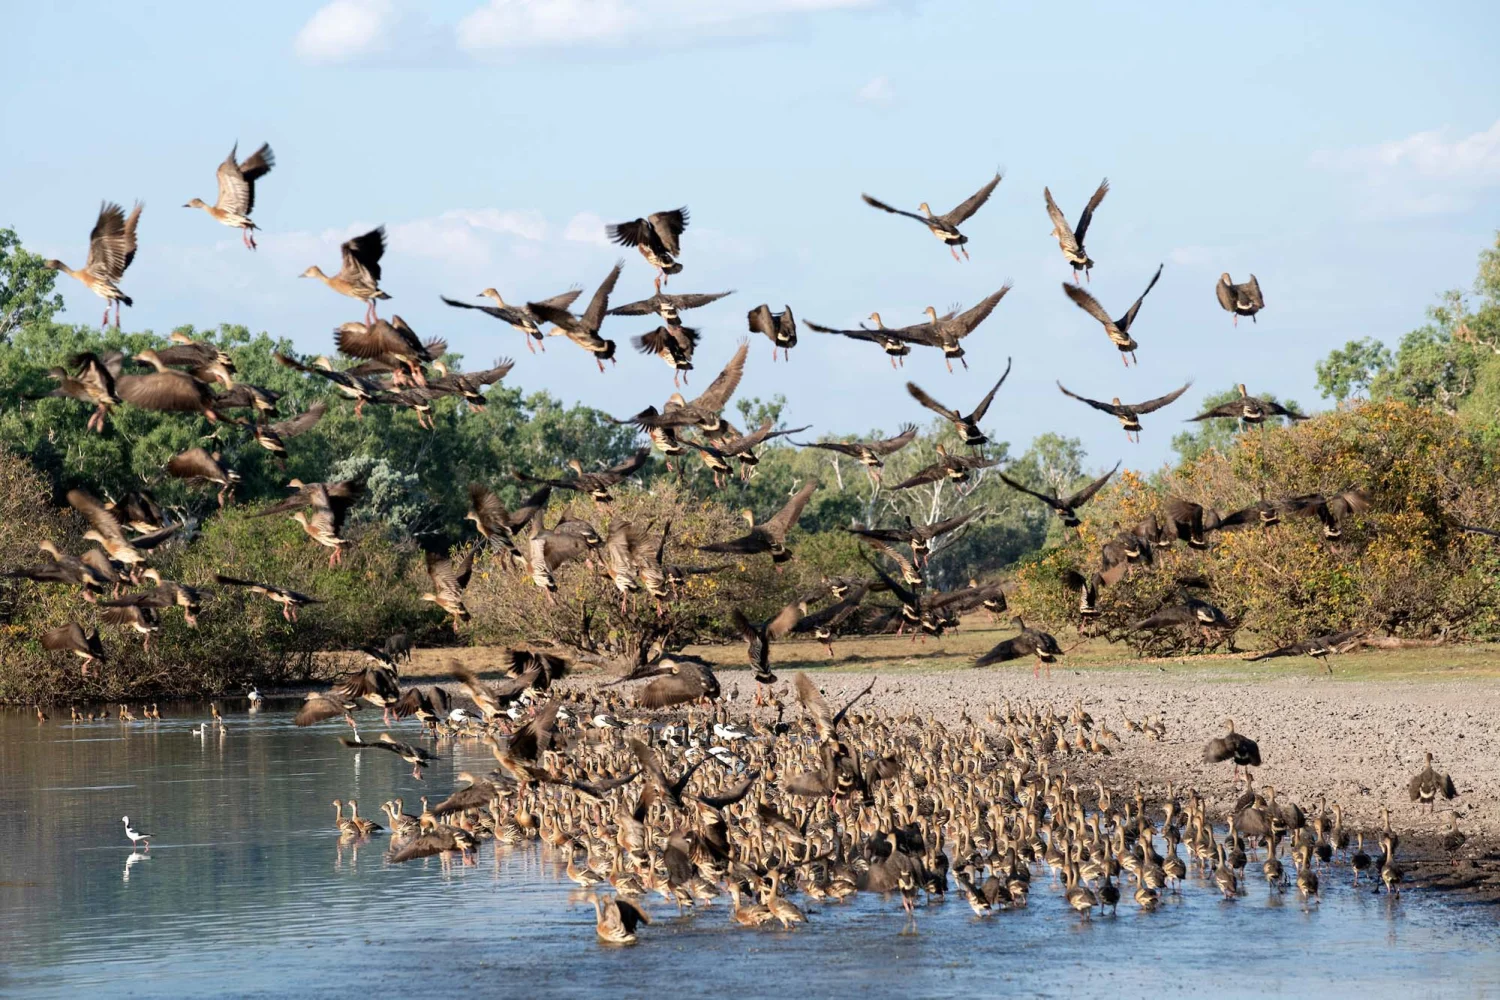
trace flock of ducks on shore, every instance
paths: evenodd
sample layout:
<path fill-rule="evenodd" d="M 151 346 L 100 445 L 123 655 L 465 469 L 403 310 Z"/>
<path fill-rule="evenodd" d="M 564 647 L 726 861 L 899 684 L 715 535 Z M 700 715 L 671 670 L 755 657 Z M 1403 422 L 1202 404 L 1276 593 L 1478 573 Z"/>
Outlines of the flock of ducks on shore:
<path fill-rule="evenodd" d="M 436 856 L 444 866 L 472 861 L 486 839 L 503 851 L 540 841 L 595 908 L 598 938 L 609 944 L 630 944 L 651 920 L 644 900 L 654 894 L 676 909 L 725 906 L 726 919 L 746 928 L 771 924 L 789 930 L 859 892 L 899 898 L 912 932 L 918 907 L 957 892 L 978 918 L 1027 905 L 1049 871 L 1061 902 L 1083 917 L 1115 911 L 1122 898 L 1147 912 L 1183 893 L 1194 876 L 1228 901 L 1245 895 L 1256 880 L 1316 904 L 1323 883 L 1341 868 L 1396 896 L 1405 877 L 1388 808 L 1377 830 L 1350 829 L 1342 805 L 1319 796 L 1307 810 L 1252 778 L 1261 756 L 1256 742 L 1233 729 L 1207 743 L 1202 759 L 1245 768 L 1245 791 L 1223 808 L 1193 787 L 1149 795 L 1141 783 L 1107 764 L 1125 740 L 1077 703 L 1067 709 L 1034 704 L 991 706 L 981 721 L 964 712 L 952 726 L 912 714 L 890 715 L 864 701 L 875 681 L 835 710 L 806 673 L 770 693 L 765 711 L 733 715 L 737 690 L 722 695 L 708 665 L 684 657 L 627 698 L 606 687 L 562 692 L 489 685 L 465 675 L 475 707 L 455 721 L 445 694 L 442 711 L 431 710 L 439 687 L 410 699 L 439 752 L 452 740 L 483 741 L 499 765 L 489 773 L 459 772 L 463 784 L 442 800 L 424 795 L 415 814 L 399 798 L 382 803 L 387 825 L 358 816 L 356 802 L 333 802 L 342 845 L 387 834 L 390 864 Z M 1429 806 L 1458 794 L 1451 778 L 1433 770 L 1431 753 L 1408 785 L 1412 802 Z M 711 693 L 663 699 L 652 687 L 681 673 L 700 675 Z M 1453 856 L 1466 840 L 1452 814 L 1441 846 Z M 375 743 L 345 739 L 348 746 L 417 751 L 385 734 Z M 1158 718 L 1124 727 L 1160 739 L 1166 730 Z M 664 701 L 684 714 L 654 712 Z M 1365 851 L 1367 833 L 1380 854 Z"/>

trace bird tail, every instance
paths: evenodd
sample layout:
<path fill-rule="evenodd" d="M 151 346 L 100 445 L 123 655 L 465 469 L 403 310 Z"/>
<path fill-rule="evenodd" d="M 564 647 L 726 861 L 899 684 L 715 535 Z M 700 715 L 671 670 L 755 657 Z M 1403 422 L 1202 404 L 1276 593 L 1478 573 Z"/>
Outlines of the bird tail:
<path fill-rule="evenodd" d="M 392 298 L 389 294 L 383 291 L 377 291 L 373 297 L 374 299 L 381 300 L 386 300 Z"/>
<path fill-rule="evenodd" d="M 129 307 L 133 307 L 133 301 L 131 297 L 123 294 L 119 294 L 116 299 L 125 306 Z"/>

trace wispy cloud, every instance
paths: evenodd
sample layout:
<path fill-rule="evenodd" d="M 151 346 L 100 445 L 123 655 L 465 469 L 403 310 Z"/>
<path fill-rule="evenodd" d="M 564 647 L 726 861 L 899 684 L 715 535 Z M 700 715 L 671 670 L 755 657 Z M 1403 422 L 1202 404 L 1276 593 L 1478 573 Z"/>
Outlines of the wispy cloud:
<path fill-rule="evenodd" d="M 347 62 L 386 51 L 390 47 L 391 31 L 397 16 L 393 0 L 333 0 L 317 10 L 298 33 L 294 41 L 294 51 L 305 61 L 317 64 L 330 64 Z"/>
<path fill-rule="evenodd" d="M 876 7 L 885 0 L 633 0 L 491 0 L 459 20 L 455 37 L 460 48 L 475 54 L 530 49 L 584 46 L 613 47 L 656 37 L 669 37 L 674 44 L 693 37 L 757 36 L 774 32 L 789 18 L 827 11 Z"/>
<path fill-rule="evenodd" d="M 893 103 L 896 95 L 895 90 L 888 77 L 880 75 L 870 80 L 860 88 L 856 94 L 856 99 L 861 103 L 879 107 L 886 107 Z"/>
<path fill-rule="evenodd" d="M 1458 210 L 1468 205 L 1473 194 L 1482 189 L 1500 184 L 1500 119 L 1487 129 L 1454 138 L 1450 128 L 1418 132 L 1413 135 L 1368 146 L 1315 152 L 1310 160 L 1315 167 L 1358 176 L 1371 200 L 1371 211 L 1382 214 L 1436 214 Z"/>

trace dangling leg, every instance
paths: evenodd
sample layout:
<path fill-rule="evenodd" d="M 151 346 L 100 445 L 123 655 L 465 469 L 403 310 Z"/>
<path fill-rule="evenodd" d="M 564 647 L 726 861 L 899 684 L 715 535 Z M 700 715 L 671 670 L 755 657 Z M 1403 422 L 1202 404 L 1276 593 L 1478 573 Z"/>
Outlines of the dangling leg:
<path fill-rule="evenodd" d="M 950 252 L 953 258 L 957 263 L 960 259 L 957 249 L 950 244 Z"/>
<path fill-rule="evenodd" d="M 965 261 L 969 260 L 970 256 L 965 246 L 961 248 Z"/>

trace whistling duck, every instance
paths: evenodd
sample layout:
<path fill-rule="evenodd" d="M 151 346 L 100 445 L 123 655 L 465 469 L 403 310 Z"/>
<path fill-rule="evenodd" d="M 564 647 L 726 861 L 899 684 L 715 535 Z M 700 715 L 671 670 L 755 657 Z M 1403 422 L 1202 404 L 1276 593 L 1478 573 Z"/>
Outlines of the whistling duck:
<path fill-rule="evenodd" d="M 268 424 L 257 419 L 251 423 L 252 433 L 258 444 L 284 462 L 287 451 L 285 441 L 305 433 L 318 423 L 326 412 L 327 407 L 324 402 L 320 401 L 315 403 L 304 412 L 286 420 Z"/>
<path fill-rule="evenodd" d="M 535 353 L 539 347 L 545 353 L 545 341 L 540 326 L 545 320 L 540 319 L 525 305 L 517 306 L 506 303 L 497 289 L 491 287 L 485 289 L 475 297 L 491 299 L 495 304 L 491 306 L 475 305 L 441 296 L 441 300 L 451 307 L 479 310 L 523 332 L 529 352 Z M 564 293 L 541 301 L 542 305 L 561 310 L 567 310 L 581 293 L 581 289 L 572 289 Z"/>
<path fill-rule="evenodd" d="M 175 534 L 177 526 L 173 525 L 156 532 L 126 540 L 119 521 L 98 500 L 85 490 L 75 489 L 67 494 L 68 503 L 88 520 L 91 528 L 81 536 L 84 540 L 97 542 L 114 562 L 133 568 L 146 560 L 145 552 L 153 549 Z"/>
<path fill-rule="evenodd" d="M 350 374 L 360 376 L 392 370 L 392 386 L 402 386 L 408 378 L 417 386 L 427 386 L 423 366 L 437 361 L 447 350 L 447 342 L 441 338 L 432 338 L 425 342 L 421 341 L 413 329 L 398 315 L 393 315 L 389 321 L 378 319 L 368 323 L 350 322 L 342 324 L 335 331 L 335 344 L 342 354 L 366 360 L 366 364 L 351 370 Z"/>
<path fill-rule="evenodd" d="M 692 361 L 700 336 L 696 329 L 683 326 L 669 326 L 663 325 L 644 335 L 632 338 L 632 343 L 639 353 L 659 357 L 674 369 L 674 387 L 686 383 L 687 377 L 686 373 L 694 369 Z"/>
<path fill-rule="evenodd" d="M 599 337 L 599 331 L 608 309 L 608 299 L 621 274 L 624 261 L 618 261 L 599 286 L 582 316 L 575 315 L 566 308 L 553 306 L 547 302 L 529 302 L 526 307 L 537 319 L 554 324 L 554 328 L 548 335 L 564 335 L 593 355 L 601 373 L 605 372 L 603 361 L 608 360 L 615 364 L 616 342 Z"/>
<path fill-rule="evenodd" d="M 274 157 L 269 144 L 263 144 L 254 154 L 236 163 L 237 143 L 217 170 L 218 195 L 215 204 L 211 206 L 195 197 L 182 207 L 201 208 L 220 224 L 241 229 L 244 245 L 253 250 L 257 247 L 252 233 L 257 227 L 249 217 L 254 208 L 255 194 L 255 182 L 274 167 Z"/>
<path fill-rule="evenodd" d="M 956 409 L 950 409 L 933 398 L 913 382 L 906 383 L 907 391 L 917 402 L 948 420 L 963 439 L 964 444 L 972 448 L 980 449 L 989 440 L 978 425 L 984 418 L 996 394 L 1008 376 L 1011 369 L 1011 359 L 1007 357 L 1007 367 L 998 381 L 969 414 L 965 415 Z"/>
<path fill-rule="evenodd" d="M 790 529 L 795 525 L 812 494 L 818 489 L 820 484 L 815 481 L 809 481 L 803 485 L 773 517 L 761 524 L 756 524 L 753 510 L 747 509 L 741 512 L 750 528 L 747 534 L 739 538 L 697 547 L 701 551 L 746 555 L 769 553 L 777 567 L 792 558 L 792 554 L 785 544 Z"/>
<path fill-rule="evenodd" d="M 1034 670 L 1034 678 L 1038 676 L 1041 669 L 1044 665 L 1050 678 L 1050 665 L 1064 652 L 1051 634 L 1026 625 L 1019 615 L 1012 619 L 1012 625 L 1020 631 L 1019 635 L 1000 643 L 974 661 L 974 667 L 983 667 L 991 664 L 1034 655 L 1037 660 Z"/>
<path fill-rule="evenodd" d="M 986 459 L 981 456 L 952 456 L 942 444 L 935 444 L 934 448 L 938 461 L 925 467 L 891 488 L 896 491 L 945 480 L 958 487 L 970 481 L 973 470 L 990 468 L 998 464 L 1000 458 Z"/>
<path fill-rule="evenodd" d="M 85 427 L 103 434 L 105 421 L 111 407 L 122 402 L 116 391 L 115 380 L 120 373 L 124 357 L 122 352 L 112 351 L 101 357 L 91 352 L 84 352 L 69 358 L 69 365 L 77 371 L 73 374 L 63 367 L 49 368 L 48 375 L 60 385 L 49 392 L 49 396 L 76 399 L 95 406 Z"/>
<path fill-rule="evenodd" d="M 115 600 L 99 602 L 101 608 L 115 608 L 133 606 L 162 610 L 178 606 L 184 611 L 184 620 L 191 627 L 196 627 L 197 620 L 196 616 L 201 607 L 203 592 L 198 589 L 169 580 L 165 580 L 155 568 L 144 570 L 142 577 L 152 581 L 157 585 L 154 589 L 133 594 Z"/>
<path fill-rule="evenodd" d="M 1316 517 L 1322 524 L 1324 537 L 1332 542 L 1341 538 L 1343 522 L 1352 514 L 1367 511 L 1371 505 L 1371 497 L 1361 489 L 1352 487 L 1340 493 L 1331 495 L 1316 493 L 1287 498 L 1277 502 L 1277 507 L 1286 514 Z"/>
<path fill-rule="evenodd" d="M 839 442 L 829 441 L 804 443 L 791 442 L 799 447 L 808 447 L 831 451 L 854 458 L 866 468 L 870 476 L 877 482 L 882 478 L 885 458 L 911 443 L 917 433 L 916 424 L 905 424 L 896 436 L 880 440 Z"/>
<path fill-rule="evenodd" d="M 1121 463 L 1116 462 L 1114 468 L 1076 493 L 1066 496 L 1054 496 L 1050 493 L 1042 493 L 1018 483 L 1003 472 L 997 472 L 1002 482 L 1013 489 L 1038 499 L 1058 513 L 1067 528 L 1076 528 L 1083 522 L 1079 518 L 1079 508 L 1088 503 L 1121 468 Z"/>
<path fill-rule="evenodd" d="M 610 309 L 609 315 L 626 316 L 659 315 L 668 329 L 675 331 L 683 329 L 680 315 L 682 311 L 699 308 L 733 294 L 734 289 L 719 293 L 700 293 L 677 295 L 658 292 L 649 298 L 629 303 Z"/>
<path fill-rule="evenodd" d="M 353 495 L 340 495 L 333 493 L 322 484 L 313 484 L 307 488 L 306 505 L 311 515 L 299 509 L 293 512 L 290 516 L 299 523 L 310 539 L 331 550 L 329 566 L 334 566 L 342 560 L 342 548 L 351 543 L 340 534 L 349 509 L 358 501 L 361 493 L 356 491 Z"/>
<path fill-rule="evenodd" d="M 1117 348 L 1126 367 L 1135 359 L 1135 352 L 1139 345 L 1130 335 L 1130 330 L 1144 299 L 1158 281 L 1164 265 L 1159 265 L 1158 269 L 1146 288 L 1122 317 L 1117 320 L 1111 318 L 1095 298 L 1076 284 L 1064 283 L 1062 287 L 1068 298 L 1100 323 L 1111 341 Z M 1128 352 L 1130 359 L 1124 358 Z"/>
<path fill-rule="evenodd" d="M 1122 404 L 1119 397 L 1115 397 L 1108 403 L 1082 396 L 1070 391 L 1059 382 L 1058 387 L 1063 394 L 1080 401 L 1100 411 L 1109 413 L 1117 418 L 1127 435 L 1127 440 L 1138 441 L 1142 427 L 1138 416 L 1159 410 L 1177 399 L 1191 387 L 1191 382 L 1163 396 L 1135 404 Z"/>
<path fill-rule="evenodd" d="M 1262 424 L 1269 416 L 1281 416 L 1293 421 L 1302 421 L 1310 418 L 1271 400 L 1258 398 L 1249 395 L 1245 384 L 1237 384 L 1240 397 L 1212 408 L 1190 419 L 1196 421 L 1218 418 L 1238 419 L 1240 427 Z"/>
<path fill-rule="evenodd" d="M 65 273 L 78 280 L 107 303 L 101 327 L 109 323 L 109 304 L 113 302 L 115 315 L 114 324 L 118 330 L 120 324 L 119 313 L 121 304 L 132 306 L 134 301 L 119 289 L 118 283 L 135 256 L 137 245 L 136 229 L 143 204 L 137 201 L 127 219 L 118 203 L 102 203 L 95 225 L 91 231 L 89 251 L 84 267 L 75 271 L 57 259 L 45 260 L 44 267 Z"/>
<path fill-rule="evenodd" d="M 762 304 L 749 311 L 747 315 L 748 328 L 751 333 L 761 333 L 773 342 L 773 362 L 776 361 L 776 353 L 779 349 L 789 362 L 789 350 L 797 345 L 797 326 L 795 317 L 790 306 L 784 306 L 783 312 L 773 313 L 767 304 Z"/>
<path fill-rule="evenodd" d="M 651 924 L 650 918 L 634 904 L 624 899 L 615 898 L 604 901 L 595 893 L 593 900 L 596 916 L 596 933 L 599 939 L 607 944 L 622 945 L 634 944 L 637 940 L 636 929 L 640 924 Z"/>
<path fill-rule="evenodd" d="M 218 506 L 222 508 L 229 493 L 240 479 L 240 474 L 223 465 L 219 451 L 210 453 L 201 447 L 195 447 L 180 453 L 169 460 L 164 468 L 172 477 L 189 481 L 200 481 L 219 486 L 217 497 Z"/>
<path fill-rule="evenodd" d="M 268 584 L 254 582 L 216 573 L 216 582 L 225 585 L 245 587 L 254 593 L 262 594 L 282 607 L 282 615 L 286 621 L 296 623 L 298 610 L 305 605 L 325 603 L 321 600 L 292 590 Z"/>
<path fill-rule="evenodd" d="M 826 334 L 843 336 L 850 339 L 878 344 L 887 354 L 893 369 L 904 366 L 904 360 L 911 352 L 912 342 L 904 337 L 907 328 L 890 329 L 885 327 L 879 313 L 873 311 L 867 318 L 875 324 L 875 328 L 842 329 L 829 327 L 807 321 L 806 326 L 815 332 Z"/>
<path fill-rule="evenodd" d="M 378 287 L 381 276 L 380 261 L 386 249 L 384 225 L 344 242 L 341 246 L 341 268 L 335 276 L 326 275 L 317 264 L 310 267 L 300 276 L 317 278 L 333 291 L 367 303 L 366 324 L 374 324 L 377 320 L 375 302 L 391 297 Z"/>
<path fill-rule="evenodd" d="M 1237 284 L 1232 281 L 1228 273 L 1222 273 L 1216 285 L 1216 295 L 1222 308 L 1232 313 L 1235 326 L 1240 316 L 1249 316 L 1254 323 L 1256 315 L 1265 305 L 1258 281 L 1252 273 L 1248 282 Z"/>
<path fill-rule="evenodd" d="M 115 380 L 115 390 L 122 401 L 146 409 L 167 412 L 200 412 L 211 424 L 219 419 L 213 408 L 216 399 L 208 384 L 193 375 L 168 366 L 155 350 L 148 349 L 134 355 L 134 361 L 151 365 L 156 371 L 141 375 L 120 375 Z"/>
<path fill-rule="evenodd" d="M 942 349 L 948 371 L 952 372 L 952 360 L 958 359 L 966 370 L 968 367 L 960 341 L 974 331 L 988 316 L 1013 286 L 1008 282 L 1000 288 L 967 311 L 939 316 L 935 307 L 928 306 L 925 310 L 929 323 L 906 328 L 900 331 L 903 338 L 911 342 Z"/>
<path fill-rule="evenodd" d="M 1365 634 L 1359 630 L 1348 630 L 1343 632 L 1330 633 L 1314 637 L 1247 658 L 1245 662 L 1256 662 L 1277 657 L 1307 655 L 1324 664 L 1331 675 L 1332 667 L 1327 658 L 1332 654 L 1339 651 L 1341 647 Z"/>
<path fill-rule="evenodd" d="M 606 232 L 611 241 L 622 246 L 635 246 L 650 265 L 656 268 L 655 289 L 659 294 L 662 284 L 668 275 L 679 273 L 683 266 L 675 259 L 681 254 L 680 237 L 690 221 L 686 206 L 675 210 L 659 212 L 625 223 L 608 225 Z"/>
<path fill-rule="evenodd" d="M 1229 760 L 1234 764 L 1236 784 L 1238 780 L 1240 768 L 1258 767 L 1262 764 L 1258 745 L 1255 741 L 1235 731 L 1233 719 L 1226 720 L 1227 732 L 1225 736 L 1215 738 L 1209 741 L 1204 750 L 1203 759 L 1206 763 L 1216 763 Z"/>
<path fill-rule="evenodd" d="M 985 203 L 1002 179 L 1002 174 L 997 171 L 993 178 L 967 199 L 949 212 L 935 216 L 925 201 L 918 206 L 919 214 L 898 209 L 866 194 L 861 195 L 864 202 L 872 207 L 917 220 L 928 227 L 933 234 L 948 246 L 954 259 L 958 261 L 960 249 L 965 260 L 970 259 L 965 245 L 969 239 L 956 228 L 973 215 Z"/>
<path fill-rule="evenodd" d="M 432 602 L 453 618 L 453 631 L 458 632 L 460 623 L 468 621 L 470 616 L 463 602 L 463 594 L 467 587 L 472 573 L 472 564 L 476 547 L 470 546 L 466 550 L 462 558 L 456 562 L 452 557 L 431 552 L 425 554 L 426 569 L 434 590 L 420 595 L 420 600 Z"/>
<path fill-rule="evenodd" d="M 565 464 L 576 473 L 573 479 L 553 479 L 537 477 L 517 471 L 512 474 L 517 480 L 587 494 L 598 504 L 609 504 L 614 498 L 610 490 L 643 468 L 650 455 L 650 449 L 640 448 L 628 459 L 609 468 L 596 472 L 585 472 L 579 459 L 571 459 Z"/>
<path fill-rule="evenodd" d="M 1440 796 L 1448 801 L 1457 797 L 1458 793 L 1450 775 L 1436 772 L 1432 766 L 1433 756 L 1430 751 L 1424 751 L 1424 768 L 1409 780 L 1408 790 L 1411 801 L 1424 803 L 1429 806 L 1429 812 L 1434 811 L 1436 799 Z"/>
<path fill-rule="evenodd" d="M 70 652 L 82 659 L 81 674 L 87 677 L 91 663 L 105 663 L 105 654 L 97 629 L 91 629 L 86 633 L 78 623 L 70 623 L 42 634 L 40 641 L 43 648 L 54 651 L 63 651 Z"/>
<path fill-rule="evenodd" d="M 1076 228 L 1070 228 L 1067 221 L 1051 196 L 1049 188 L 1044 187 L 1044 196 L 1048 213 L 1053 225 L 1052 235 L 1056 237 L 1063 255 L 1072 268 L 1075 284 L 1080 270 L 1088 277 L 1094 262 L 1088 255 L 1084 245 L 1086 233 L 1090 225 L 1094 212 L 1109 190 L 1109 183 L 1106 177 L 1091 197 L 1081 214 Z"/>

